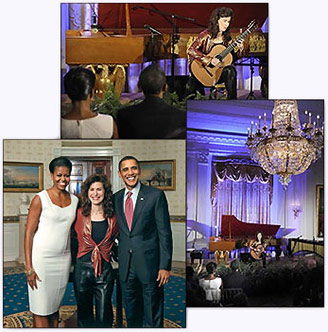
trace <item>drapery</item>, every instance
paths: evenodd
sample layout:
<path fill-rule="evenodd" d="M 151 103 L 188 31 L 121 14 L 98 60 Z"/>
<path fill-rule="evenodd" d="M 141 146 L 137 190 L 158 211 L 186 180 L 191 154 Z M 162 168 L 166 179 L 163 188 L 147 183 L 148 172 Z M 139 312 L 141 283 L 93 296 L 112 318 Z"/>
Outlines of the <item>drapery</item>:
<path fill-rule="evenodd" d="M 211 225 L 215 232 L 211 235 L 216 235 L 220 234 L 221 226 L 221 217 L 225 214 L 236 216 L 241 221 L 246 222 L 270 224 L 270 206 L 272 198 L 272 177 L 260 167 L 256 165 L 250 165 L 245 162 L 214 162 L 212 168 L 212 218 Z"/>

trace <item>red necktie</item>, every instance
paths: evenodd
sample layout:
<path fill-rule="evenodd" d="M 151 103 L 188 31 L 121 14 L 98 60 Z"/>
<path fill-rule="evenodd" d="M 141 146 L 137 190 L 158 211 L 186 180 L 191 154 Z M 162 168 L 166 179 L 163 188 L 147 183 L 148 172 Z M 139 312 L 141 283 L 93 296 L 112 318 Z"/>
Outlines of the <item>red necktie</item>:
<path fill-rule="evenodd" d="M 131 231 L 133 216 L 133 203 L 131 198 L 132 192 L 129 191 L 127 194 L 127 198 L 125 202 L 125 215 L 127 222 L 129 230 Z"/>

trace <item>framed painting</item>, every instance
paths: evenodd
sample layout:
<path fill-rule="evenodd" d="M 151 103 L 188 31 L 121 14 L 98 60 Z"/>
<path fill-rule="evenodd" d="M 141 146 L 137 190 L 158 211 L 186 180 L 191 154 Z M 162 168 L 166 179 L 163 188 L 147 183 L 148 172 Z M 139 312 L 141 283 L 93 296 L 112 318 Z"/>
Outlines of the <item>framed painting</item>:
<path fill-rule="evenodd" d="M 162 160 L 160 161 L 139 161 L 141 172 L 139 177 L 141 183 L 145 185 L 155 187 L 164 190 L 175 190 L 175 184 L 176 160 Z"/>
<path fill-rule="evenodd" d="M 317 237 L 324 237 L 324 186 L 322 185 L 317 185 L 316 188 L 316 217 L 317 233 Z"/>
<path fill-rule="evenodd" d="M 43 188 L 43 163 L 35 163 L 13 162 L 4 162 L 3 169 L 3 192 L 40 192 Z"/>

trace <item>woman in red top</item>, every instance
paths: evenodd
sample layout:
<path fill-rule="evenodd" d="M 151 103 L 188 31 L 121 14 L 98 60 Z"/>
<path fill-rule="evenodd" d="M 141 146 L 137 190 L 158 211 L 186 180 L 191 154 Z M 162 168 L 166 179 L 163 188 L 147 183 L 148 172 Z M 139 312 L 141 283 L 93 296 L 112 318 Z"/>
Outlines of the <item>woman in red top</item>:
<path fill-rule="evenodd" d="M 77 237 L 78 247 L 78 251 L 74 271 L 74 287 L 77 303 L 78 323 L 78 327 L 112 327 L 113 321 L 113 315 L 111 299 L 114 285 L 114 277 L 111 262 L 111 251 L 119 232 L 113 205 L 111 188 L 106 176 L 94 174 L 88 177 L 82 185 L 82 206 L 77 212 L 77 218 L 74 226 L 74 230 Z M 93 308 L 93 302 L 95 300 L 96 314 L 94 317 Z"/>

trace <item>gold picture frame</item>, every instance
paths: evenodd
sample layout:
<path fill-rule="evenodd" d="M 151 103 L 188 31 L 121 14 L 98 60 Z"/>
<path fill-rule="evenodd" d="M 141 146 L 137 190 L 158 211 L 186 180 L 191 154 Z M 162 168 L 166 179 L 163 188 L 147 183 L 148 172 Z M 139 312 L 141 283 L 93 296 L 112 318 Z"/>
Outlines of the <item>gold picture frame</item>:
<path fill-rule="evenodd" d="M 172 191 L 176 190 L 176 160 L 160 160 L 156 161 L 139 161 L 141 172 L 139 176 L 140 182 L 145 185 L 155 187 L 162 190 Z"/>
<path fill-rule="evenodd" d="M 43 190 L 43 163 L 14 162 L 4 162 L 3 167 L 3 192 L 25 192 L 27 193 L 32 192 L 39 192 Z"/>

